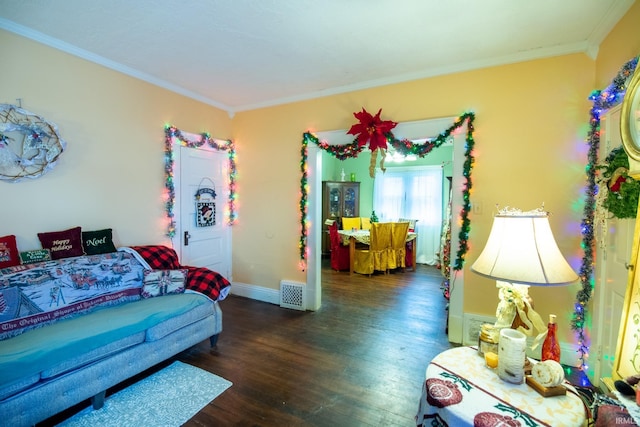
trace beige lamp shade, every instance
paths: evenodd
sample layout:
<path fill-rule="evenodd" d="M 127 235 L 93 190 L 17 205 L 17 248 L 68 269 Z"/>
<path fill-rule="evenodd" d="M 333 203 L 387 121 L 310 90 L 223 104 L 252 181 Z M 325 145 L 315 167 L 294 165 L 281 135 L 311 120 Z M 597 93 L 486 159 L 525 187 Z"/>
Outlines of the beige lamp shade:
<path fill-rule="evenodd" d="M 578 277 L 561 253 L 554 239 L 548 220 L 548 213 L 540 210 L 523 213 L 519 211 L 506 213 L 504 210 L 495 216 L 491 232 L 485 247 L 479 257 L 471 267 L 472 271 L 486 277 L 518 284 L 537 286 L 550 286 L 565 285 L 575 281 Z"/>

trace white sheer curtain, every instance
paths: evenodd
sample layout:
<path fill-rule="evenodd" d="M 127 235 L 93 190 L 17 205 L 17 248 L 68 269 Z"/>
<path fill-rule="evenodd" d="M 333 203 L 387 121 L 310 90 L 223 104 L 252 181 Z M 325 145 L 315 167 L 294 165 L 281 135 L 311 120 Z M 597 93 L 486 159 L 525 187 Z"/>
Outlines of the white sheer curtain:
<path fill-rule="evenodd" d="M 440 244 L 443 214 L 443 194 L 443 170 L 441 166 L 418 166 L 407 168 L 387 168 L 386 172 L 376 171 L 374 183 L 374 193 L 373 206 L 380 222 L 396 221 L 400 218 L 417 219 L 416 232 L 418 234 L 417 263 L 436 265 L 438 258 L 437 254 L 440 249 Z"/>

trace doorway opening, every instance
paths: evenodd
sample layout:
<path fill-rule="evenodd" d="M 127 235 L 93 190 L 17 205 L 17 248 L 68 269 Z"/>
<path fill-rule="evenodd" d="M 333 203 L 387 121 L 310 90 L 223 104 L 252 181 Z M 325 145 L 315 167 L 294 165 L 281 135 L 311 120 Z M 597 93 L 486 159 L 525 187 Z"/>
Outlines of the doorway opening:
<path fill-rule="evenodd" d="M 322 292 L 321 285 L 321 237 L 323 220 L 321 209 L 323 170 L 323 151 L 315 144 L 309 144 L 307 155 L 307 166 L 309 193 L 308 198 L 307 220 L 310 227 L 307 237 L 307 295 L 310 309 L 315 310 L 320 309 Z M 469 227 L 456 217 L 469 202 L 463 199 L 463 193 L 455 190 L 465 188 L 466 183 L 465 168 L 466 137 L 469 125 L 467 120 L 453 133 L 451 166 L 452 170 L 451 183 L 452 188 L 450 210 L 452 214 L 451 227 L 451 252 L 458 251 L 460 244 L 460 231 L 463 226 Z M 464 274 L 462 268 L 451 268 L 451 283 L 450 292 L 448 331 L 450 342 L 462 342 Z M 394 130 L 394 135 L 399 138 L 415 141 L 439 135 L 460 118 L 454 117 L 401 123 Z M 317 132 L 318 139 L 332 145 L 344 145 L 352 142 L 345 130 Z M 361 181 L 366 182 L 373 180 L 367 176 Z"/>

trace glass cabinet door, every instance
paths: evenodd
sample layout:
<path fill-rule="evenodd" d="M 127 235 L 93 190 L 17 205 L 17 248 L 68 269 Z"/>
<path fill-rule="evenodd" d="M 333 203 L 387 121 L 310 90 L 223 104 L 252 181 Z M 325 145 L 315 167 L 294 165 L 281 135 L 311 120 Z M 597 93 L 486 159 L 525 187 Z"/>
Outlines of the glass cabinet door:
<path fill-rule="evenodd" d="M 330 189 L 329 194 L 329 217 L 337 217 L 341 216 L 342 196 L 341 192 L 339 188 L 334 187 Z"/>
<path fill-rule="evenodd" d="M 356 193 L 354 189 L 349 187 L 344 189 L 344 206 L 342 216 L 347 217 L 353 217 L 357 216 L 356 213 Z"/>

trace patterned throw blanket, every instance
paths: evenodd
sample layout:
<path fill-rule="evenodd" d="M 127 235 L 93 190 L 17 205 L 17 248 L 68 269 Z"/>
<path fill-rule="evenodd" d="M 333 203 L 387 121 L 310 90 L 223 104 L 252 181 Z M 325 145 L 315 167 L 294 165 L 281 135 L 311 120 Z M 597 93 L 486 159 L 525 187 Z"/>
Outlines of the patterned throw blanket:
<path fill-rule="evenodd" d="M 218 273 L 203 267 L 183 266 L 179 263 L 178 257 L 174 249 L 160 245 L 153 245 L 149 246 L 131 246 L 130 248 L 137 252 L 150 267 L 155 270 L 163 270 L 188 269 L 186 288 L 204 294 L 214 301 L 220 301 L 227 297 L 230 287 L 230 282 Z"/>
<path fill-rule="evenodd" d="M 87 312 L 97 307 L 117 304 L 140 299 L 140 295 L 145 267 L 132 255 L 124 252 L 115 252 L 97 255 L 75 257 L 12 267 L 0 270 L 0 340 L 15 336 L 27 330 Z"/>
<path fill-rule="evenodd" d="M 185 266 L 181 266 L 175 251 L 167 246 L 154 245 L 120 248 L 118 252 L 61 259 L 0 269 L 0 340 L 10 338 L 28 330 L 91 311 L 97 307 L 120 304 L 124 302 L 140 300 L 144 277 L 144 271 L 148 268 L 165 270 L 188 269 L 186 288 L 203 294 L 215 301 L 225 299 L 230 289 L 230 282 L 218 273 L 205 268 Z"/>

